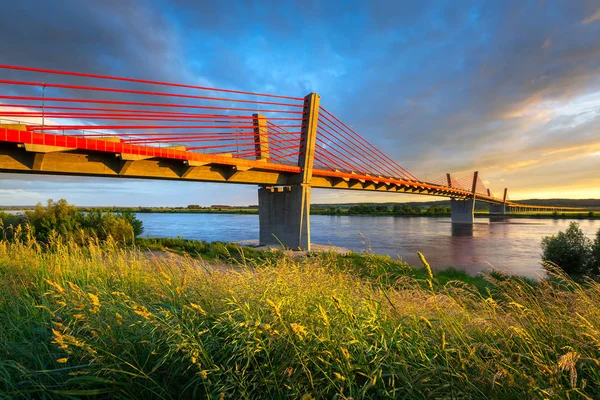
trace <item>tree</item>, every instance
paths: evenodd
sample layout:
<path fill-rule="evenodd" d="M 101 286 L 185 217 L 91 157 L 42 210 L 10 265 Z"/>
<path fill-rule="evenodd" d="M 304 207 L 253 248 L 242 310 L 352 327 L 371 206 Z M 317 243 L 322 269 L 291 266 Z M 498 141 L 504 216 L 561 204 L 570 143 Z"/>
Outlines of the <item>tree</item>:
<path fill-rule="evenodd" d="M 143 233 L 143 225 L 142 221 L 136 218 L 136 215 L 133 211 L 126 210 L 116 215 L 120 218 L 124 220 L 130 224 L 132 228 L 133 234 L 136 237 Z"/>
<path fill-rule="evenodd" d="M 53 231 L 64 237 L 70 238 L 81 228 L 81 224 L 77 218 L 78 210 L 74 205 L 70 205 L 66 200 L 62 199 L 56 202 L 49 198 L 45 207 L 39 202 L 34 210 L 25 212 L 26 218 L 33 228 L 36 238 L 42 242 L 47 243 L 50 237 L 50 233 Z"/>
<path fill-rule="evenodd" d="M 554 263 L 564 270 L 567 274 L 578 276 L 592 273 L 592 244 L 589 238 L 586 237 L 584 233 L 576 222 L 571 222 L 566 231 L 561 231 L 555 236 L 544 237 L 542 241 L 543 259 Z"/>

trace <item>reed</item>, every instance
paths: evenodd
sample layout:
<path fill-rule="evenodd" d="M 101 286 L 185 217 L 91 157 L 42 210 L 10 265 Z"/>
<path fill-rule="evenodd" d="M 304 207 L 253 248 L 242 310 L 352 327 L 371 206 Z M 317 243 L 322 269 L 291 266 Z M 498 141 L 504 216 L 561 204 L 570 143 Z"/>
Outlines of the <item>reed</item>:
<path fill-rule="evenodd" d="M 116 398 L 174 399 L 185 398 L 409 398 L 600 398 L 600 284 L 593 282 L 577 283 L 554 269 L 550 278 L 534 285 L 518 278 L 489 276 L 490 286 L 483 291 L 461 281 L 440 282 L 430 269 L 422 280 L 406 275 L 387 281 L 342 265 L 338 258 L 326 253 L 296 261 L 284 256 L 256 261 L 236 254 L 234 266 L 217 268 L 185 255 L 157 255 L 111 242 L 80 245 L 56 239 L 46 248 L 27 238 L 10 242 L 0 240 L 0 398 L 55 398 L 93 396 Z M 364 268 L 382 268 L 383 259 L 370 258 Z"/>

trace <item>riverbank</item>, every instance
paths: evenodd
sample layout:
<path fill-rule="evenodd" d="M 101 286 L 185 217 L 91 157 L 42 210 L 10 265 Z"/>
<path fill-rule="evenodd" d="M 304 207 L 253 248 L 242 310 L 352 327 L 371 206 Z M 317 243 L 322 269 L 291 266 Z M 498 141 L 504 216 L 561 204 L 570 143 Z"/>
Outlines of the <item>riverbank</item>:
<path fill-rule="evenodd" d="M 412 266 L 402 260 L 385 255 L 368 252 L 358 253 L 335 246 L 317 245 L 315 251 L 307 252 L 300 252 L 282 251 L 276 248 L 264 247 L 256 248 L 256 241 L 245 241 L 237 243 L 209 242 L 179 238 L 137 238 L 134 249 L 160 251 L 203 260 L 210 263 L 226 263 L 230 265 L 247 264 L 258 266 L 275 263 L 286 258 L 301 262 L 311 259 L 326 258 L 328 264 L 332 263 L 337 267 L 350 272 L 355 275 L 371 279 L 384 279 L 388 284 L 404 278 L 423 280 L 429 275 L 425 269 Z M 490 281 L 482 275 L 472 276 L 460 268 L 450 267 L 436 271 L 436 278 L 443 284 L 453 280 L 473 285 L 483 292 L 491 287 Z M 528 280 L 533 284 L 534 280 Z"/>
<path fill-rule="evenodd" d="M 593 282 L 580 285 L 563 276 L 534 285 L 516 277 L 489 277 L 490 288 L 482 291 L 464 281 L 441 282 L 425 263 L 419 278 L 406 273 L 406 266 L 373 254 L 342 256 L 332 253 L 317 253 L 295 260 L 280 252 L 259 252 L 223 244 L 184 244 L 227 259 L 235 268 L 216 269 L 204 260 L 187 256 L 150 256 L 138 240 L 137 247 L 122 247 L 113 243 L 80 245 L 54 242 L 49 251 L 32 243 L 1 241 L 0 246 L 0 318 L 7 323 L 0 324 L 0 392 L 10 397 L 24 396 L 52 398 L 91 396 L 126 398 L 433 398 L 449 396 L 464 398 L 598 398 L 600 394 L 600 352 L 593 338 L 597 337 L 599 285 Z"/>

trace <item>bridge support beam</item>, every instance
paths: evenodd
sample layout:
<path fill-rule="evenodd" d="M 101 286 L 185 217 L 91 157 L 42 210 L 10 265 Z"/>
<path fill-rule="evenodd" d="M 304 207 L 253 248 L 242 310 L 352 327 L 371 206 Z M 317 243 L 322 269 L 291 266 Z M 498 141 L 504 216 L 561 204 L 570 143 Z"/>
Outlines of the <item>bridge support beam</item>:
<path fill-rule="evenodd" d="M 461 200 L 457 199 L 451 199 L 451 222 L 454 224 L 474 224 L 474 216 L 475 198 Z"/>
<path fill-rule="evenodd" d="M 489 214 L 494 215 L 504 215 L 506 212 L 506 208 L 505 204 L 489 204 Z"/>

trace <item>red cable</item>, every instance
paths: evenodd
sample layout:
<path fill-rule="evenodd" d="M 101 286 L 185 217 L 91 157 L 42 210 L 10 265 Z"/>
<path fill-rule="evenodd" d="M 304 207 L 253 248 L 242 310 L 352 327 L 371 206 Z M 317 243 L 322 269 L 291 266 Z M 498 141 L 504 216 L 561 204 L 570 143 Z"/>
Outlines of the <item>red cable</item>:
<path fill-rule="evenodd" d="M 399 175 L 403 177 L 404 175 L 401 171 L 396 171 L 392 168 L 391 173 L 380 163 L 382 162 L 387 163 L 379 157 L 376 156 L 373 152 L 369 150 L 369 147 L 365 144 L 358 143 L 362 148 L 362 150 L 357 146 L 357 142 L 350 138 L 342 134 L 336 130 L 324 121 L 322 121 L 324 126 L 326 126 L 332 130 L 340 140 L 346 139 L 346 146 L 350 151 L 354 152 L 355 156 L 359 159 L 364 159 L 366 156 L 367 160 L 365 161 L 372 163 L 381 170 L 389 172 L 384 172 L 384 175 Z M 328 132 L 332 135 L 334 134 L 322 127 L 323 131 Z M 347 142 L 347 139 L 351 139 L 353 142 Z M 324 119 L 329 120 L 325 115 Z"/>
<path fill-rule="evenodd" d="M 250 111 L 256 113 L 274 113 L 303 114 L 303 111 L 275 110 L 258 110 L 250 108 L 228 107 L 193 105 L 189 105 L 162 103 L 134 102 L 130 101 L 98 100 L 85 99 L 53 98 L 46 97 L 46 98 L 31 96 L 16 96 L 0 95 L 0 99 L 8 99 L 32 101 L 59 102 L 84 103 L 112 104 L 115 105 L 133 105 L 159 107 L 185 108 L 218 110 L 235 111 Z"/>
<path fill-rule="evenodd" d="M 321 143 L 320 148 L 324 151 L 328 153 L 331 157 L 335 157 L 336 161 L 337 160 L 347 167 L 339 167 L 342 169 L 350 168 L 349 171 L 361 172 L 364 173 L 366 167 L 362 166 L 359 166 L 351 164 L 345 160 L 349 158 L 336 148 L 330 146 L 331 150 L 335 151 L 341 158 L 334 154 L 330 151 L 325 148 L 322 144 L 326 144 L 321 139 L 317 138 L 317 144 Z"/>
<path fill-rule="evenodd" d="M 402 170 L 407 175 L 413 179 L 418 181 L 418 179 L 413 175 L 405 169 L 398 164 L 397 163 L 374 146 L 370 145 L 386 159 L 390 162 L 392 163 Z M 321 107 L 320 108 L 320 109 L 337 121 L 353 133 L 359 138 L 368 143 L 370 143 L 369 142 L 337 118 L 327 110 L 325 108 Z"/>
<path fill-rule="evenodd" d="M 326 122 L 322 121 L 325 126 L 329 127 L 332 131 L 336 132 L 339 137 L 352 140 L 353 141 L 347 144 L 353 147 L 358 153 L 358 154 L 362 153 L 362 157 L 368 157 L 369 161 L 377 165 L 382 170 L 386 171 L 387 169 L 380 164 L 382 162 L 385 164 L 390 164 L 380 156 L 377 155 L 373 150 L 374 146 L 365 140 L 361 138 L 362 142 L 352 137 L 348 134 L 344 135 L 336 130 L 332 127 Z M 398 175 L 404 178 L 407 175 L 399 169 L 393 167 L 395 163 L 391 165 L 391 169 L 392 173 L 385 173 L 384 175 L 388 174 L 391 175 Z M 343 131 L 343 128 L 340 127 L 324 115 L 323 118 L 328 121 L 339 129 Z M 362 152 L 360 151 L 362 146 Z"/>
<path fill-rule="evenodd" d="M 353 158 L 361 164 L 364 170 L 368 170 L 368 166 L 364 162 L 364 157 L 359 153 L 357 153 L 355 148 L 346 146 L 346 148 L 344 148 L 339 145 L 337 146 L 349 153 L 345 155 L 343 153 L 341 157 L 346 157 L 350 158 L 349 155 L 353 153 Z M 320 130 L 322 136 L 326 136 L 334 140 L 343 140 L 343 137 L 337 136 L 336 138 L 333 134 L 323 127 L 318 130 Z M 384 167 L 375 160 L 368 158 L 367 161 L 370 161 L 377 170 L 381 171 L 386 171 L 385 167 Z M 385 172 L 382 174 L 386 175 Z"/>
<path fill-rule="evenodd" d="M 236 129 L 253 128 L 253 125 L 218 125 L 214 126 L 210 125 L 192 125 L 188 126 L 172 125 L 95 125 L 91 127 L 96 130 L 108 129 L 111 130 L 130 129 L 134 130 L 141 129 Z M 73 125 L 53 125 L 51 126 L 27 126 L 27 131 L 63 130 L 83 130 L 89 126 Z"/>
<path fill-rule="evenodd" d="M 179 84 L 157 81 L 140 79 L 117 77 L 113 76 L 93 74 L 63 71 L 47 69 L 24 67 L 0 64 L 0 68 L 25 71 L 54 74 L 94 78 L 129 82 L 150 84 L 185 88 L 214 91 L 258 96 L 278 98 L 303 101 L 304 99 L 300 98 L 285 96 L 259 93 L 240 91 L 228 89 L 222 89 L 191 85 L 183 84 Z"/>
<path fill-rule="evenodd" d="M 17 105 L 0 103 L 0 107 L 39 108 L 84 111 L 105 111 L 118 113 L 115 116 L 137 116 L 137 113 L 148 114 L 160 116 L 174 116 L 184 118 L 212 118 L 249 119 L 254 120 L 256 117 L 242 115 L 238 116 L 218 114 L 198 114 L 182 112 L 166 112 L 146 110 L 131 110 L 123 109 L 101 108 L 68 107 L 52 106 L 41 106 L 18 104 Z M 40 116 L 49 115 L 64 115 L 87 116 L 99 116 L 106 114 L 88 113 L 82 113 L 78 114 L 74 113 L 44 112 L 8 112 L 0 110 L 0 115 L 18 115 L 39 114 Z M 302 118 L 280 117 L 270 117 L 271 120 L 298 121 L 302 121 Z"/>
<path fill-rule="evenodd" d="M 303 105 L 284 103 L 250 100 L 212 97 L 206 96 L 186 95 L 182 94 L 133 90 L 112 88 L 106 88 L 89 86 L 75 85 L 57 84 L 38 82 L 30 82 L 10 80 L 0 80 L 1 84 L 29 86 L 48 87 L 66 89 L 119 93 L 123 93 L 141 95 L 145 95 L 180 98 L 197 99 L 212 101 L 224 101 L 255 104 L 272 105 L 291 107 L 303 107 Z"/>

